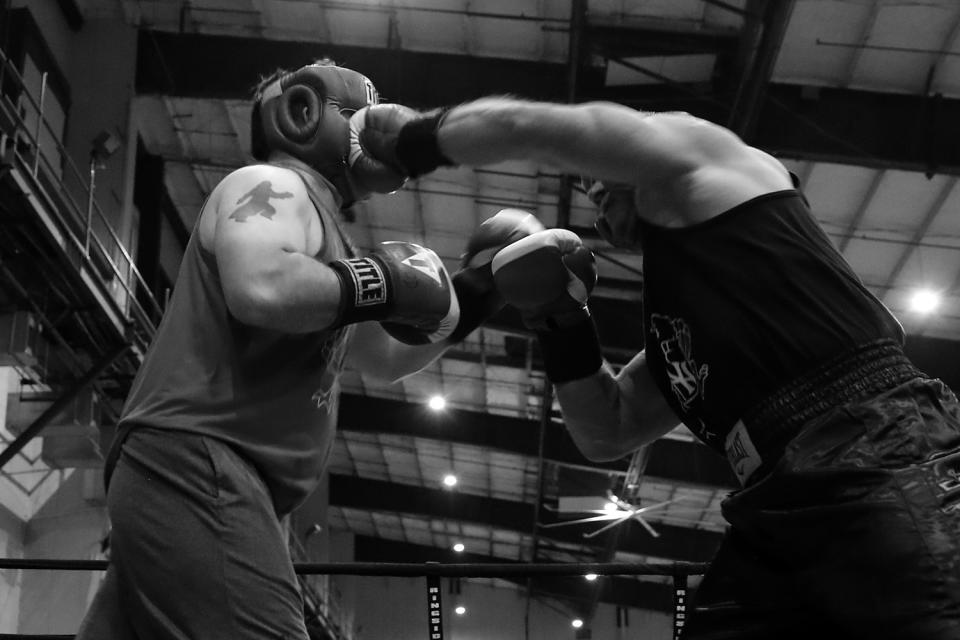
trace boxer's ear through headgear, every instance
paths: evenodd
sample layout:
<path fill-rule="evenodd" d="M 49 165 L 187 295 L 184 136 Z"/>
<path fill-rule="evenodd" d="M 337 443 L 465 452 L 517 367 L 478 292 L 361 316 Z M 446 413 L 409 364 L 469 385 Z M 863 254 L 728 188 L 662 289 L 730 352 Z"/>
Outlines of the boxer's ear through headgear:
<path fill-rule="evenodd" d="M 317 134 L 317 130 L 320 125 L 323 113 L 323 104 L 316 90 L 301 83 L 290 87 L 281 93 L 278 99 L 277 112 L 277 124 L 281 132 L 292 141 L 299 143 L 305 143 Z"/>

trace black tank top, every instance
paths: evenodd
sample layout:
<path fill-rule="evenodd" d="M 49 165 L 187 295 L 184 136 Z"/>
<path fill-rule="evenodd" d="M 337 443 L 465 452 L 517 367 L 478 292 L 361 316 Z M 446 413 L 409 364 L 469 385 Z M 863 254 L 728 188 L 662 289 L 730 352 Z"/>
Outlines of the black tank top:
<path fill-rule="evenodd" d="M 173 294 L 157 332 L 134 381 L 121 418 L 121 430 L 143 426 L 200 433 L 227 442 L 254 464 L 266 483 L 279 513 L 289 512 L 313 490 L 319 480 L 334 439 L 339 393 L 338 379 L 346 349 L 349 330 L 342 329 L 302 334 L 290 334 L 243 325 L 228 312 L 214 255 L 202 247 L 196 226 L 187 245 Z M 277 163 L 298 173 L 302 178 L 323 226 L 323 243 L 315 259 L 325 262 L 355 255 L 355 250 L 340 228 L 337 220 L 339 205 L 330 186 L 320 177 L 292 165 Z"/>
<path fill-rule="evenodd" d="M 788 190 L 760 196 L 705 222 L 690 227 L 674 229 L 642 223 L 645 341 L 647 362 L 655 380 L 671 406 L 689 428 L 708 445 L 722 451 L 725 436 L 746 410 L 781 386 L 822 363 L 858 345 L 887 337 L 903 343 L 903 328 L 880 301 L 869 293 L 814 219 L 801 193 Z"/>

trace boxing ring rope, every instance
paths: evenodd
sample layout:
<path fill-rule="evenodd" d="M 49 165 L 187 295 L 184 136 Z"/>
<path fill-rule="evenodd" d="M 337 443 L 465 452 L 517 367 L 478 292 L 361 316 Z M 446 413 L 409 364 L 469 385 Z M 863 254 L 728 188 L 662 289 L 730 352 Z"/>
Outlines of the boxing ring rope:
<path fill-rule="evenodd" d="M 674 584 L 674 639 L 680 638 L 686 617 L 687 576 L 704 574 L 710 563 L 674 561 L 666 563 L 558 563 L 554 564 L 532 563 L 442 563 L 438 562 L 406 563 L 372 562 L 294 563 L 295 572 L 300 575 L 341 575 L 407 577 L 427 577 L 429 639 L 443 640 L 439 580 L 443 577 L 476 578 L 556 576 L 561 577 L 583 576 L 587 574 L 606 575 L 647 575 L 672 576 Z M 38 559 L 0 558 L 0 569 L 71 571 L 104 571 L 110 565 L 106 560 Z M 40 635 L 0 634 L 0 640 L 26 639 L 33 640 L 63 640 L 75 637 L 70 635 Z"/>
<path fill-rule="evenodd" d="M 581 576 L 586 574 L 609 575 L 656 575 L 683 576 L 703 574 L 710 565 L 706 563 L 686 562 L 678 561 L 667 563 L 560 563 L 554 564 L 532 563 L 400 563 L 370 562 L 294 563 L 296 573 L 302 575 L 344 575 L 410 577 L 500 577 Z M 109 562 L 105 560 L 19 559 L 1 558 L 0 569 L 56 570 L 61 571 L 102 571 L 107 569 Z"/>

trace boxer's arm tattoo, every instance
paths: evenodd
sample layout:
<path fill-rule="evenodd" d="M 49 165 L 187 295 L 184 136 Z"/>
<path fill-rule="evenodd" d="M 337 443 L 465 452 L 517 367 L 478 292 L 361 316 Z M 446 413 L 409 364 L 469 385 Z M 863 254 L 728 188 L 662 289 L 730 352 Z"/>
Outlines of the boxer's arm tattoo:
<path fill-rule="evenodd" d="M 270 181 L 264 180 L 237 200 L 237 206 L 229 217 L 243 223 L 249 217 L 259 215 L 269 220 L 276 214 L 276 209 L 269 203 L 272 198 L 283 199 L 291 198 L 295 195 L 290 192 L 275 192 Z"/>

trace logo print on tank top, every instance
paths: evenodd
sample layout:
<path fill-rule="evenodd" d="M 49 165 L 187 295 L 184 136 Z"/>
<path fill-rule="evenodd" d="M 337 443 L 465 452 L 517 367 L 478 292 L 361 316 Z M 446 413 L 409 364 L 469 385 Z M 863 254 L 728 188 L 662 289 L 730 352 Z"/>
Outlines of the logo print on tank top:
<path fill-rule="evenodd" d="M 696 399 L 704 397 L 705 385 L 709 372 L 708 364 L 698 365 L 692 355 L 692 342 L 689 328 L 683 319 L 654 313 L 650 315 L 652 332 L 656 339 L 664 360 L 665 371 L 672 391 L 684 411 L 689 411 Z"/>
<path fill-rule="evenodd" d="M 349 329 L 342 329 L 330 334 L 322 348 L 322 359 L 324 363 L 324 370 L 320 378 L 320 386 L 311 397 L 317 408 L 329 415 L 334 413 L 338 405 L 339 395 L 339 387 L 338 380 L 344 358 L 349 337 Z"/>

